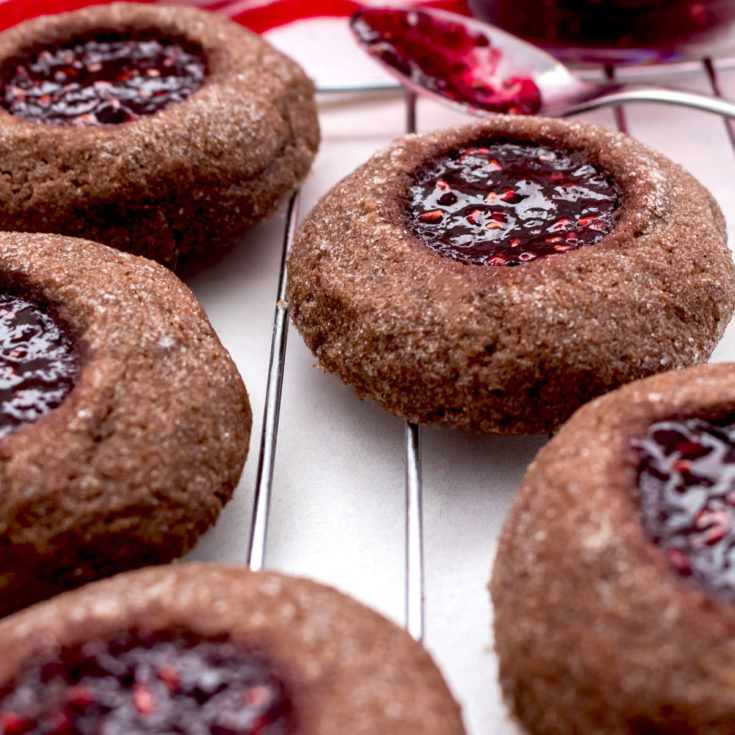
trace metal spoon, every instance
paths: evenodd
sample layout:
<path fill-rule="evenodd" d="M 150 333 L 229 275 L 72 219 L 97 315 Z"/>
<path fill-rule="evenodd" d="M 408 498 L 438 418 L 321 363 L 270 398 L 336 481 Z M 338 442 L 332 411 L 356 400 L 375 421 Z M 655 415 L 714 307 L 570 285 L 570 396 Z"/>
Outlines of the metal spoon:
<path fill-rule="evenodd" d="M 410 31 L 422 23 L 428 29 L 434 23 L 439 30 L 454 27 L 477 40 L 477 48 L 470 52 L 475 55 L 484 49 L 487 62 L 487 50 L 492 49 L 495 56 L 492 66 L 482 63 L 474 64 L 472 86 L 479 90 L 485 85 L 504 85 L 501 91 L 511 94 L 516 80 L 531 80 L 538 88 L 540 98 L 532 110 L 513 108 L 514 112 L 536 112 L 543 115 L 564 116 L 609 105 L 634 102 L 653 102 L 680 105 L 735 118 L 735 102 L 678 89 L 637 84 L 598 83 L 580 79 L 549 54 L 513 35 L 484 22 L 449 12 L 426 8 L 387 6 L 379 8 L 370 6 L 356 12 L 350 22 L 354 35 L 371 56 L 408 88 L 477 115 L 509 109 L 480 103 L 469 95 L 457 94 L 455 89 L 448 92 L 440 79 L 430 79 L 415 70 L 444 54 L 456 53 L 456 49 L 441 32 L 428 35 L 414 34 L 410 45 L 402 49 L 398 37 L 387 43 L 368 33 L 370 26 L 369 20 L 381 12 L 403 14 Z"/>

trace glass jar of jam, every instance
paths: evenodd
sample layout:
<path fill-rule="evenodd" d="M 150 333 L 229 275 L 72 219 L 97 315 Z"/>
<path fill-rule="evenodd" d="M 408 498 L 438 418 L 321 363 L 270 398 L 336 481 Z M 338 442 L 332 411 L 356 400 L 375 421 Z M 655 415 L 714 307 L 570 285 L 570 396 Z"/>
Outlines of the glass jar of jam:
<path fill-rule="evenodd" d="M 691 58 L 697 56 L 716 56 L 735 52 L 735 0 L 468 0 L 471 11 L 477 16 L 549 50 L 562 60 L 574 62 L 633 63 Z"/>

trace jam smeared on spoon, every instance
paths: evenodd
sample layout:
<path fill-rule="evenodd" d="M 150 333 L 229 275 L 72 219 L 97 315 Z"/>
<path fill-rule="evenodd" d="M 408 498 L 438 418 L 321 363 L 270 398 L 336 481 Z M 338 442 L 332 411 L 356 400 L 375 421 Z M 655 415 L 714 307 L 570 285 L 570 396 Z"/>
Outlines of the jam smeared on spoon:
<path fill-rule="evenodd" d="M 58 656 L 36 663 L 0 694 L 0 731 L 5 735 L 127 735 L 131 733 L 157 735 L 287 735 L 291 730 L 291 706 L 281 682 L 276 679 L 259 657 L 239 649 L 231 642 L 202 640 L 188 634 L 172 637 L 126 637 L 110 642 L 94 642 L 61 652 Z"/>
<path fill-rule="evenodd" d="M 77 369 L 77 359 L 70 336 L 44 311 L 27 301 L 7 294 L 0 294 L 0 437 L 5 435 L 45 415 L 60 404 L 73 387 Z"/>
<path fill-rule="evenodd" d="M 18 63 L 3 83 L 0 102 L 12 115 L 48 123 L 95 126 L 121 123 L 154 113 L 172 104 L 183 100 L 202 86 L 207 71 L 201 55 L 174 42 L 155 40 L 114 39 L 93 39 L 60 48 L 43 50 L 29 61 Z"/>
<path fill-rule="evenodd" d="M 514 266 L 595 243 L 613 228 L 619 194 L 606 173 L 591 163 L 580 152 L 555 150 L 528 144 L 482 142 L 471 148 L 455 151 L 419 169 L 415 174 L 415 183 L 410 190 L 410 217 L 412 229 L 432 251 L 466 263 Z"/>
<path fill-rule="evenodd" d="M 498 69 L 502 59 L 502 51 L 492 46 L 488 35 L 470 30 L 461 24 L 418 9 L 407 10 L 385 7 L 366 7 L 354 13 L 350 24 L 359 41 L 376 57 L 389 67 L 421 87 L 443 97 L 486 111 L 532 114 L 538 111 L 541 105 L 540 91 L 531 78 L 514 76 L 505 79 Z"/>
<path fill-rule="evenodd" d="M 682 575 L 691 577 L 708 592 L 723 599 L 735 602 L 735 421 L 732 417 L 726 421 L 710 422 L 699 418 L 658 422 L 650 427 L 646 436 L 633 444 L 639 455 L 638 479 L 641 518 L 647 534 L 666 554 L 673 567 Z"/>

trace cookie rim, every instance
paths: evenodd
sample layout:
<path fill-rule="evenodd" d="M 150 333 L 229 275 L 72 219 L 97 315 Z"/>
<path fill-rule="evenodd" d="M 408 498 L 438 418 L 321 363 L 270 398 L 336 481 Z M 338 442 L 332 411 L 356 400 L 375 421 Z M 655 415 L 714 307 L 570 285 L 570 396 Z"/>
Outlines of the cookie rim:
<path fill-rule="evenodd" d="M 357 735 L 384 733 L 395 735 L 419 731 L 428 735 L 463 735 L 459 708 L 429 653 L 403 629 L 371 609 L 329 585 L 272 571 L 252 571 L 247 568 L 206 563 L 188 563 L 142 569 L 97 582 L 31 607 L 0 622 L 0 640 L 12 653 L 0 662 L 0 681 L 9 681 L 26 660 L 58 646 L 72 646 L 90 637 L 104 638 L 133 628 L 147 635 L 165 629 L 184 629 L 205 637 L 227 634 L 246 649 L 259 650 L 284 682 L 293 702 L 300 732 L 337 735 L 348 731 Z M 402 688 L 412 696 L 401 702 L 392 696 Z"/>
<path fill-rule="evenodd" d="M 682 720 L 695 733 L 727 733 L 735 720 L 735 699 L 727 682 L 732 675 L 732 640 L 735 629 L 735 605 L 714 596 L 672 567 L 664 551 L 649 540 L 638 514 L 636 498 L 638 454 L 631 444 L 658 421 L 701 416 L 714 419 L 735 415 L 735 363 L 714 363 L 664 373 L 633 382 L 582 407 L 537 456 L 525 476 L 501 532 L 490 586 L 494 611 L 495 646 L 499 660 L 499 677 L 507 705 L 532 733 L 560 733 L 590 727 L 606 735 L 623 735 L 636 726 L 654 728 Z M 594 648 L 601 654 L 597 664 L 589 656 Z M 543 599 L 537 596 L 541 584 L 546 592 Z"/>
<path fill-rule="evenodd" d="M 94 126 L 61 125 L 16 117 L 0 106 L 0 151 L 6 154 L 5 170 L 10 171 L 8 197 L 34 178 L 27 158 L 47 168 L 43 179 L 59 182 L 53 187 L 35 186 L 33 210 L 44 208 L 50 213 L 37 221 L 22 201 L 12 202 L 15 208 L 0 225 L 5 229 L 60 232 L 66 222 L 79 220 L 79 210 L 88 210 L 88 216 L 100 217 L 93 208 L 125 200 L 127 209 L 165 217 L 184 244 L 181 253 L 200 250 L 177 222 L 183 213 L 165 206 L 173 181 L 186 183 L 187 207 L 196 213 L 201 208 L 235 209 L 239 219 L 220 234 L 224 245 L 275 210 L 289 195 L 309 170 L 319 139 L 313 85 L 299 65 L 256 34 L 222 16 L 194 7 L 115 2 L 27 20 L 0 34 L 0 69 L 35 48 L 63 44 L 76 36 L 89 37 L 96 30 L 107 29 L 124 34 L 154 29 L 164 37 L 181 38 L 201 49 L 207 70 L 203 86 L 184 100 L 138 119 L 114 125 Z M 90 231 L 60 233 L 103 240 Z M 22 149 L 27 157 L 11 164 L 12 152 Z M 177 251 L 155 258 L 166 263 L 174 261 Z M 95 191 L 92 201 L 82 198 L 87 189 Z M 149 254 L 136 248 L 135 254 Z"/>
<path fill-rule="evenodd" d="M 541 433 L 551 431 L 568 417 L 564 404 L 574 408 L 595 395 L 646 374 L 703 361 L 714 347 L 735 307 L 735 291 L 724 274 L 735 275 L 725 241 L 724 217 L 709 193 L 679 166 L 635 140 L 591 124 L 553 119 L 495 115 L 488 121 L 422 135 L 399 138 L 337 184 L 310 213 L 297 232 L 289 259 L 289 302 L 294 323 L 326 372 L 334 372 L 362 397 L 370 396 L 394 414 L 419 423 L 445 423 L 481 433 Z M 431 251 L 407 227 L 407 193 L 414 170 L 451 150 L 486 140 L 527 142 L 580 151 L 613 175 L 622 197 L 615 227 L 595 244 L 511 268 L 460 262 Z M 708 315 L 695 333 L 682 319 L 683 334 L 672 349 L 643 334 L 644 345 L 626 337 L 625 325 L 639 333 L 644 299 L 627 299 L 633 312 L 615 337 L 616 349 L 598 375 L 588 371 L 590 330 L 568 304 L 560 303 L 565 283 L 586 277 L 584 314 L 594 321 L 602 318 L 592 303 L 606 288 L 628 279 L 662 278 L 657 263 L 648 267 L 644 261 L 653 254 L 657 260 L 675 245 L 673 235 L 682 236 L 685 223 L 692 235 L 687 244 L 713 262 L 711 274 L 696 270 L 679 252 L 676 264 L 693 277 L 669 289 L 681 302 L 701 300 Z M 531 334 L 554 363 L 553 377 L 560 379 L 566 369 L 601 383 L 583 396 L 554 397 L 553 412 L 544 408 L 553 401 L 529 395 L 530 409 L 506 395 L 513 383 L 488 366 L 499 359 L 497 348 L 512 339 L 495 322 L 509 320 L 511 332 Z M 518 361 L 525 376 L 519 383 L 528 394 L 548 390 L 530 339 Z M 351 344 L 350 331 L 383 347 L 386 364 L 377 364 Z M 396 337 L 413 339 L 401 321 L 411 320 L 425 337 L 436 341 L 429 347 L 414 338 L 411 355 L 400 352 Z M 638 251 L 644 278 L 637 278 L 625 259 Z M 535 312 L 525 325 L 511 311 L 525 303 Z M 659 299 L 661 308 L 676 311 L 665 292 Z M 433 349 L 438 358 L 432 365 L 420 350 Z M 427 378 L 410 365 L 422 359 Z M 465 339 L 467 355 L 458 354 L 456 343 Z M 630 355 L 645 366 L 632 371 Z M 465 381 L 453 397 L 451 384 Z M 406 355 L 399 366 L 396 354 Z M 343 362 L 337 352 L 349 355 Z"/>
<path fill-rule="evenodd" d="M 45 307 L 71 334 L 80 362 L 74 386 L 59 406 L 44 416 L 0 438 L 0 475 L 4 484 L 0 500 L 0 541 L 10 550 L 0 576 L 6 595 L 6 611 L 111 572 L 180 556 L 215 520 L 235 489 L 247 455 L 252 419 L 248 396 L 238 371 L 191 291 L 163 265 L 92 242 L 56 235 L 0 232 L 0 285 Z M 119 538 L 132 539 L 107 560 L 102 552 Z"/>

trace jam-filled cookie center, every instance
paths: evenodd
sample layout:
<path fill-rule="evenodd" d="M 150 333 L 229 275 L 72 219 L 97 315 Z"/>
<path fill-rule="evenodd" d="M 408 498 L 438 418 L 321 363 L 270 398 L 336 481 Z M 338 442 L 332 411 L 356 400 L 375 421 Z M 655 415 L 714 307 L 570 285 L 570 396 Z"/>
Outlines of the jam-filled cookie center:
<path fill-rule="evenodd" d="M 192 636 L 146 637 L 136 635 L 109 642 L 90 642 L 33 665 L 0 694 L 0 728 L 4 735 L 82 735 L 143 733 L 161 735 L 176 733 L 183 735 L 287 735 L 291 731 L 291 706 L 283 685 L 273 674 L 263 659 L 228 642 L 197 639 Z"/>
<path fill-rule="evenodd" d="M 608 174 L 590 161 L 581 152 L 556 150 L 529 144 L 489 143 L 451 152 L 417 170 L 410 192 L 410 219 L 412 229 L 431 250 L 466 263 L 497 265 L 517 265 L 595 243 L 613 228 L 619 199 L 617 190 Z"/>
<path fill-rule="evenodd" d="M 50 123 L 95 126 L 122 123 L 152 114 L 174 103 L 182 101 L 201 87 L 204 82 L 206 70 L 203 54 L 174 40 L 118 38 L 94 38 L 85 41 L 39 52 L 29 60 L 19 62 L 4 75 L 1 103 L 14 116 Z"/>
<path fill-rule="evenodd" d="M 641 519 L 650 539 L 664 550 L 671 564 L 680 574 L 691 577 L 711 594 L 735 602 L 735 421 L 711 422 L 694 418 L 683 420 L 658 422 L 650 427 L 646 437 L 633 443 L 639 455 L 638 481 Z"/>
<path fill-rule="evenodd" d="M 18 297 L 0 293 L 0 437 L 5 435 L 45 415 L 60 404 L 73 387 L 77 370 L 77 357 L 71 337 L 51 316 L 38 306 Z"/>

